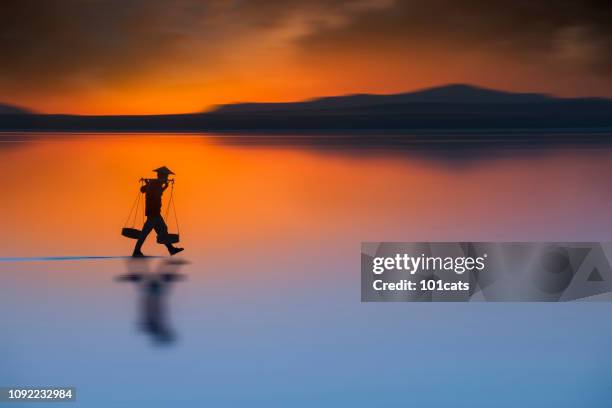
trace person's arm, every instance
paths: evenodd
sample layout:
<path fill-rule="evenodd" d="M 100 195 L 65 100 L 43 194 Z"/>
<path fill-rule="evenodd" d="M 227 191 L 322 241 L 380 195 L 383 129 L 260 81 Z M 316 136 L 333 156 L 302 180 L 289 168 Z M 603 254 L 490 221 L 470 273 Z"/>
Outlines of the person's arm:
<path fill-rule="evenodd" d="M 145 180 L 145 184 L 142 185 L 140 189 L 141 192 L 144 193 L 147 191 L 148 186 L 148 182 L 146 181 Z"/>

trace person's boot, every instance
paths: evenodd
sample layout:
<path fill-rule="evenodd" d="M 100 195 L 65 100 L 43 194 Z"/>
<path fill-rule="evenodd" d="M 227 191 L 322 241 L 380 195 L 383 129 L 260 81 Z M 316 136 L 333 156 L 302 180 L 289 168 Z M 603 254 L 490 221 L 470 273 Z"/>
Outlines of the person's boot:
<path fill-rule="evenodd" d="M 184 248 L 180 248 L 172 246 L 169 246 L 168 249 L 169 252 L 171 256 L 172 256 L 184 250 Z"/>
<path fill-rule="evenodd" d="M 133 252 L 132 257 L 136 258 L 140 258 L 145 257 L 145 256 L 140 249 L 135 249 Z"/>

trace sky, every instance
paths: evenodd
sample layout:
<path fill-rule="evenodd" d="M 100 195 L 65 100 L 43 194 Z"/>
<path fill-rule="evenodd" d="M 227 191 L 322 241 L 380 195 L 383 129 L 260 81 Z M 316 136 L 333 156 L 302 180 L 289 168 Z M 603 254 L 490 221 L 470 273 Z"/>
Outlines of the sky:
<path fill-rule="evenodd" d="M 217 104 L 251 101 L 291 101 L 323 96 L 356 93 L 396 93 L 449 83 L 467 83 L 513 91 L 545 92 L 563 96 L 612 96 L 612 3 L 604 1 L 484 0 L 351 0 L 347 1 L 311 0 L 4 0 L 0 14 L 0 101 L 45 113 L 114 114 L 174 113 L 203 111 Z"/>

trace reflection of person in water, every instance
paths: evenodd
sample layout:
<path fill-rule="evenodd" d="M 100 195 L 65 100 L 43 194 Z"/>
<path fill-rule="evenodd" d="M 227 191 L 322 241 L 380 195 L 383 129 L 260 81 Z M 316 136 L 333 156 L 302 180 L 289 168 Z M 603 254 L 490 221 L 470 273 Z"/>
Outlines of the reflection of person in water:
<path fill-rule="evenodd" d="M 144 184 L 141 188 L 141 192 L 145 194 L 145 210 L 146 220 L 143 226 L 140 236 L 137 241 L 133 253 L 132 257 L 144 257 L 141 248 L 147 237 L 154 228 L 158 237 L 158 242 L 163 242 L 168 235 L 168 228 L 161 214 L 162 200 L 162 196 L 171 181 L 167 179 L 170 174 L 174 174 L 171 170 L 164 166 L 154 170 L 157 174 L 157 179 L 144 179 Z M 166 242 L 165 244 L 171 256 L 184 250 L 182 248 L 173 247 L 172 243 Z"/>
<path fill-rule="evenodd" d="M 143 331 L 151 335 L 152 338 L 159 343 L 166 344 L 173 342 L 175 339 L 175 335 L 169 324 L 169 318 L 167 301 L 171 283 L 184 279 L 182 275 L 178 274 L 178 271 L 185 262 L 168 260 L 161 262 L 156 272 L 148 272 L 148 260 L 133 260 L 128 262 L 128 267 L 129 273 L 118 277 L 117 280 L 127 282 L 132 282 L 137 284 L 139 292 L 141 296 L 139 303 L 140 314 L 139 325 Z"/>

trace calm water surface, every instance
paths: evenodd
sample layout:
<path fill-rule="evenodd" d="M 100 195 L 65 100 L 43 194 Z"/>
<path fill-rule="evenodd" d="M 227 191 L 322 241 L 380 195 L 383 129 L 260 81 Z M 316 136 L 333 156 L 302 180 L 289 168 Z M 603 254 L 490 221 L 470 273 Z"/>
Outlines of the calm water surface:
<path fill-rule="evenodd" d="M 255 139 L 190 135 L 4 135 L 0 135 L 3 225 L 0 237 L 0 258 L 34 257 L 129 256 L 134 242 L 119 235 L 137 192 L 139 179 L 164 164 L 176 172 L 175 197 L 182 244 L 187 249 L 176 263 L 162 257 L 136 262 L 121 258 L 0 262 L 0 385 L 76 385 L 79 402 L 65 406 L 101 407 L 232 406 L 300 406 L 541 407 L 609 407 L 612 400 L 612 305 L 601 303 L 536 304 L 360 304 L 359 271 L 360 241 L 494 240 L 511 241 L 612 240 L 612 149 L 605 147 L 469 147 L 460 151 L 418 147 L 396 150 L 380 147 L 353 149 L 338 144 L 308 145 L 302 141 L 260 143 Z M 143 249 L 149 255 L 166 255 L 152 236 Z"/>

